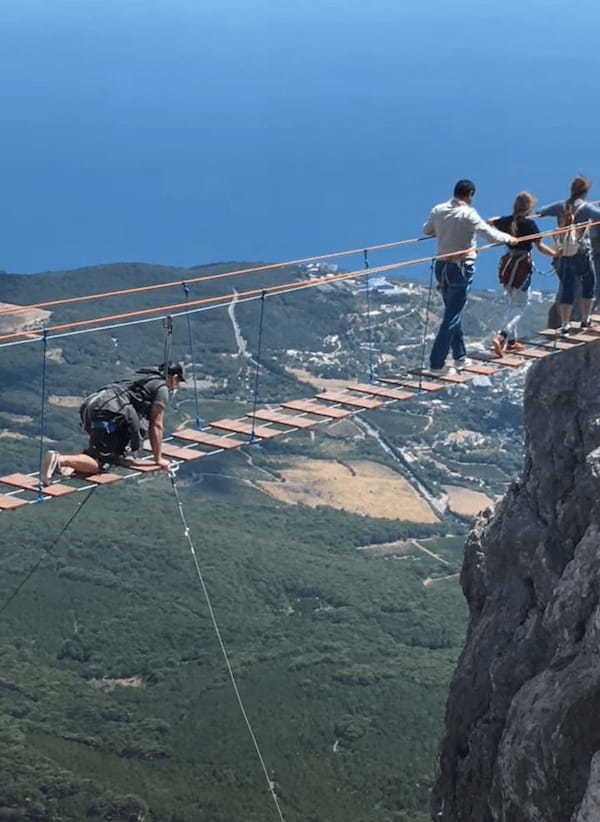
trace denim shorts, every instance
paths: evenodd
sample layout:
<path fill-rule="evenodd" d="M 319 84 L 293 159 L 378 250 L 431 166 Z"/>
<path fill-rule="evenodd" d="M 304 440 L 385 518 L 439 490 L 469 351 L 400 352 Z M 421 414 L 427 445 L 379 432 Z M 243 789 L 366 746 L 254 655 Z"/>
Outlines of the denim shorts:
<path fill-rule="evenodd" d="M 560 304 L 572 305 L 574 301 L 576 282 L 580 278 L 582 291 L 581 295 L 583 299 L 593 299 L 595 289 L 595 275 L 590 252 L 586 250 L 582 250 L 572 257 L 561 257 L 558 262 L 558 275 L 561 283 L 560 298 Z"/>

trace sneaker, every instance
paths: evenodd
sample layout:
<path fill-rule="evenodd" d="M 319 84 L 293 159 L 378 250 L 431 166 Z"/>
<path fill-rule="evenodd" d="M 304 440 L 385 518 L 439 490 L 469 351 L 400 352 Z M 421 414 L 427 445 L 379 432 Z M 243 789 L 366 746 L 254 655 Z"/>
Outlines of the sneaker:
<path fill-rule="evenodd" d="M 42 484 L 46 486 L 50 485 L 53 476 L 59 465 L 59 452 L 52 450 L 48 450 L 43 459 L 40 479 Z"/>
<path fill-rule="evenodd" d="M 457 371 L 459 371 L 466 367 L 471 366 L 474 362 L 467 356 L 454 360 L 454 366 Z"/>
<path fill-rule="evenodd" d="M 572 329 L 571 323 L 567 322 L 562 325 L 561 326 L 559 330 L 560 335 L 564 336 L 570 333 Z"/>
<path fill-rule="evenodd" d="M 499 333 L 493 339 L 491 345 L 493 351 L 498 357 L 502 357 L 506 349 L 507 344 L 506 337 Z"/>
<path fill-rule="evenodd" d="M 591 326 L 591 321 L 589 317 L 588 318 L 581 321 L 580 326 L 581 329 L 590 328 Z"/>
<path fill-rule="evenodd" d="M 59 462 L 58 469 L 62 477 L 68 478 L 73 476 L 75 472 L 74 468 L 60 465 L 60 459 Z"/>
<path fill-rule="evenodd" d="M 443 366 L 442 368 L 429 368 L 429 374 L 436 376 L 442 376 L 454 373 L 454 369 L 447 366 Z"/>
<path fill-rule="evenodd" d="M 512 340 L 507 343 L 506 347 L 506 351 L 509 352 L 516 353 L 523 350 L 525 346 L 516 340 Z"/>

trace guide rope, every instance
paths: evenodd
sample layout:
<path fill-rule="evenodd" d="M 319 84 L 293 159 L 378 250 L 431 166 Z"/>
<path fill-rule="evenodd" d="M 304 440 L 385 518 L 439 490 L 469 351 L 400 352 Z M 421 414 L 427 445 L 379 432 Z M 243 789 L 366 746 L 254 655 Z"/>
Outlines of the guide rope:
<path fill-rule="evenodd" d="M 176 479 L 176 471 L 171 467 L 169 474 L 178 512 L 184 529 L 184 537 L 188 544 L 207 607 L 212 625 L 226 666 L 229 677 L 236 699 L 261 766 L 267 785 L 268 791 L 273 801 L 279 820 L 285 822 L 275 789 L 275 784 L 270 776 L 255 733 L 240 693 L 236 678 L 230 660 L 216 617 L 212 602 L 199 562 L 195 545 L 191 535 L 191 530 L 186 518 Z"/>
<path fill-rule="evenodd" d="M 37 562 L 31 567 L 22 580 L 8 597 L 0 608 L 0 615 L 4 612 L 39 568 L 45 556 L 51 556 L 60 539 L 65 533 L 87 503 L 96 489 L 100 486 L 95 485 L 90 488 L 85 498 L 79 503 L 74 511 L 69 517 L 49 547 L 43 546 L 43 552 Z"/>

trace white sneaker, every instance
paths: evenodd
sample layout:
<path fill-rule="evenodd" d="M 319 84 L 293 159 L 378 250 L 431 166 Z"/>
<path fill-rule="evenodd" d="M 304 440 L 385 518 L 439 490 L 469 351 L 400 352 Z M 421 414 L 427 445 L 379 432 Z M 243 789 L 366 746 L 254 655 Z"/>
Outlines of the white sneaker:
<path fill-rule="evenodd" d="M 461 358 L 454 360 L 454 364 L 455 368 L 459 371 L 464 368 L 472 365 L 473 363 L 471 358 L 465 356 Z"/>
<path fill-rule="evenodd" d="M 559 331 L 560 335 L 565 335 L 569 334 L 572 329 L 572 325 L 571 322 L 566 322 L 561 326 Z"/>
<path fill-rule="evenodd" d="M 48 450 L 43 459 L 40 479 L 42 484 L 46 486 L 50 485 L 53 475 L 57 469 L 59 464 L 59 452 L 52 450 Z"/>

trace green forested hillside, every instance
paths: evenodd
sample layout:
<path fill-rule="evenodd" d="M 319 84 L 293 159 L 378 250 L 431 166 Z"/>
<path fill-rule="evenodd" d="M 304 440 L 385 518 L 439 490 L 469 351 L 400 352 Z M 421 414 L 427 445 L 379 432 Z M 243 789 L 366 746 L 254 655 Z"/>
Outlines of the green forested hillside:
<path fill-rule="evenodd" d="M 282 482 L 281 470 L 300 456 L 339 462 L 364 458 L 398 472 L 439 497 L 449 476 L 491 495 L 501 493 L 519 464 L 520 418 L 518 385 L 512 381 L 506 394 L 485 386 L 449 390 L 437 404 L 427 398 L 368 414 L 369 429 L 352 425 L 292 436 L 184 467 L 179 480 L 203 569 L 246 704 L 289 822 L 425 822 L 448 681 L 461 645 L 466 617 L 458 580 L 466 521 L 444 510 L 434 526 L 399 521 L 392 505 L 385 519 L 277 502 L 260 491 L 259 478 Z M 86 819 L 161 822 L 262 822 L 276 818 L 258 763 L 230 688 L 166 477 L 155 477 L 99 489 L 51 556 L 43 553 L 82 497 L 0 513 L 0 595 L 2 603 L 41 556 L 42 566 L 0 618 L 0 819 L 78 822 Z M 266 300 L 259 402 L 315 394 L 298 376 L 298 368 L 325 377 L 366 379 L 365 299 L 347 287 L 325 287 Z M 48 374 L 47 436 L 59 450 L 81 447 L 76 399 L 98 386 L 163 358 L 163 331 L 159 322 L 51 341 Z M 243 414 L 251 405 L 255 363 L 238 349 L 232 316 L 221 309 L 192 316 L 191 326 L 202 413 L 207 419 Z M 0 349 L 0 471 L 34 471 L 37 465 L 40 418 L 40 344 Z M 0 301 L 24 303 L 187 277 L 236 267 L 231 264 L 184 271 L 160 266 L 116 265 L 28 277 L 0 276 Z M 373 336 L 386 368 L 403 367 L 420 357 L 425 290 L 407 290 L 394 296 L 373 295 Z M 52 314 L 51 323 L 184 300 L 180 285 L 173 291 L 62 308 Z M 193 287 L 190 298 L 289 280 L 302 274 L 291 270 Z M 495 327 L 491 299 L 474 296 L 467 321 L 468 334 L 482 337 Z M 259 304 L 235 307 L 235 320 L 251 355 L 256 351 Z M 194 400 L 189 386 L 177 394 L 169 413 L 169 427 L 194 418 Z M 187 321 L 175 320 L 174 356 L 190 364 Z M 446 437 L 457 428 L 470 428 L 488 438 L 476 450 Z M 540 324 L 545 307 L 534 309 L 531 322 Z M 428 548 L 415 548 L 410 539 L 427 540 Z M 384 544 L 381 552 L 356 549 Z"/>

